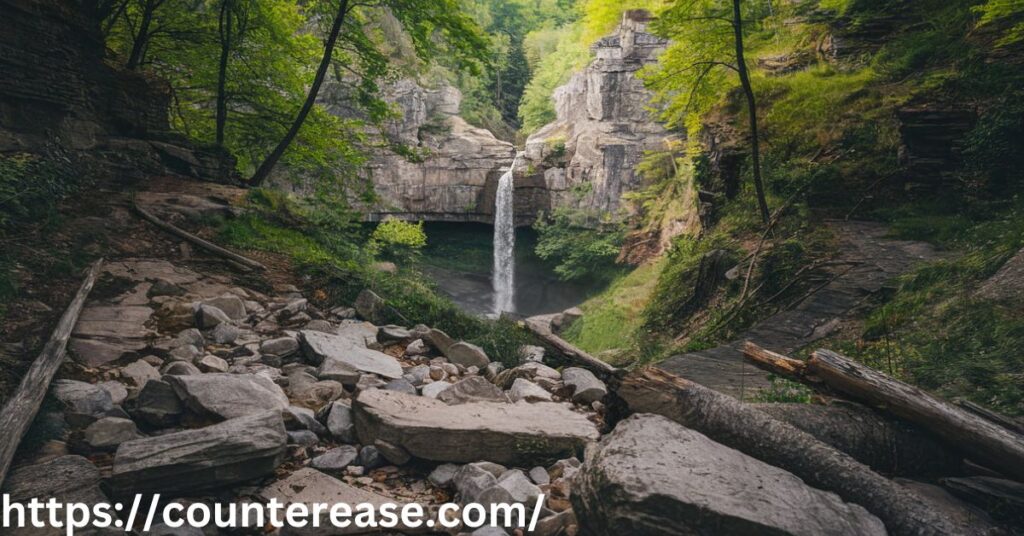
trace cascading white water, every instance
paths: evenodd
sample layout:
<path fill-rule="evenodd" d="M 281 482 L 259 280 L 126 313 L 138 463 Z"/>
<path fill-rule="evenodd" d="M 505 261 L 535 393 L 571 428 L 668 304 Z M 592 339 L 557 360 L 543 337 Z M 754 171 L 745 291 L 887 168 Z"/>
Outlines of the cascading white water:
<path fill-rule="evenodd" d="M 493 248 L 494 252 L 493 263 L 494 314 L 499 315 L 503 312 L 514 312 L 514 211 L 513 194 L 514 188 L 513 171 L 522 153 L 517 153 L 510 168 L 500 177 L 496 194 Z"/>

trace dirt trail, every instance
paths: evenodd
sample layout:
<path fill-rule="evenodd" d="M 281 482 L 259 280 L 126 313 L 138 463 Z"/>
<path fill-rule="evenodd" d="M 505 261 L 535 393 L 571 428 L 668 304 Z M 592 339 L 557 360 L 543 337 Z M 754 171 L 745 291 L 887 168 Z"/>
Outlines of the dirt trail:
<path fill-rule="evenodd" d="M 832 333 L 844 318 L 893 278 L 907 272 L 920 263 L 940 258 L 940 254 L 927 243 L 886 238 L 887 229 L 883 224 L 871 222 L 834 221 L 828 223 L 837 235 L 839 254 L 832 270 L 832 280 L 791 309 L 780 312 L 762 321 L 730 343 L 710 349 L 673 356 L 657 364 L 659 368 L 687 378 L 724 393 L 746 400 L 759 390 L 769 386 L 768 374 L 746 363 L 739 348 L 747 340 L 777 352 L 790 353 Z"/>

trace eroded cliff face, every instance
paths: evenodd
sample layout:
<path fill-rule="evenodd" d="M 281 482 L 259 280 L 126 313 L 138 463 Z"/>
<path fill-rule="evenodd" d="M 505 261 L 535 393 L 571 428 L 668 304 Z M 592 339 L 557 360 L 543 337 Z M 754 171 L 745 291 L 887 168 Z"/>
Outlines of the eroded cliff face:
<path fill-rule="evenodd" d="M 645 31 L 651 16 L 643 11 L 629 11 L 615 33 L 600 40 L 593 47 L 595 58 L 587 67 L 554 93 L 557 120 L 530 136 L 526 143 L 526 168 L 516 183 L 529 188 L 530 202 L 537 210 L 549 210 L 559 207 L 578 209 L 597 216 L 620 218 L 625 216 L 622 194 L 639 189 L 641 181 L 635 170 L 645 151 L 665 149 L 666 143 L 675 137 L 656 122 L 649 111 L 651 94 L 635 74 L 645 65 L 655 61 L 667 42 Z"/>
<path fill-rule="evenodd" d="M 379 151 L 366 168 L 380 201 L 368 209 L 367 219 L 377 220 L 390 216 L 409 220 L 493 222 L 495 194 L 499 177 L 512 163 L 515 152 L 513 144 L 497 139 L 490 131 L 472 126 L 458 115 L 462 96 L 456 88 L 444 85 L 435 89 L 424 88 L 411 80 L 402 80 L 387 90 L 387 100 L 396 104 L 403 116 L 386 126 L 386 134 L 390 140 L 414 149 L 424 155 L 421 161 L 412 161 L 390 151 Z"/>

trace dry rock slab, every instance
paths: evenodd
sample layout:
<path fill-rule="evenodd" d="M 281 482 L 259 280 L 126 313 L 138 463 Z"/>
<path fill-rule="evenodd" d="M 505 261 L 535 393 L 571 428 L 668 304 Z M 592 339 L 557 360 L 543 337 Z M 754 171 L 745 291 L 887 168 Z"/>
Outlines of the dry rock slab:
<path fill-rule="evenodd" d="M 118 496 L 136 493 L 193 494 L 198 491 L 228 486 L 269 475 L 279 465 L 285 453 L 287 437 L 280 411 L 268 411 L 233 419 L 211 426 L 122 443 L 115 454 L 110 485 Z"/>
<path fill-rule="evenodd" d="M 713 441 L 703 435 L 658 415 L 640 414 L 621 422 L 613 432 L 588 449 L 585 462 L 575 477 L 571 500 L 583 534 L 606 536 L 624 534 L 669 535 L 688 534 L 749 534 L 866 536 L 887 534 L 882 522 L 859 506 L 843 502 L 837 495 L 810 487 L 796 476 Z"/>
<path fill-rule="evenodd" d="M 510 404 L 491 402 L 475 402 L 450 406 L 441 401 L 385 390 L 368 390 L 360 393 L 353 404 L 357 433 L 362 444 L 372 444 L 376 441 L 383 441 L 402 448 L 415 457 L 434 461 L 464 463 L 482 460 L 505 464 L 527 463 L 532 465 L 538 460 L 551 460 L 571 455 L 599 437 L 598 429 L 581 414 L 573 412 L 567 405 L 550 403 L 526 404 Z"/>
<path fill-rule="evenodd" d="M 289 401 L 283 390 L 268 377 L 251 374 L 209 373 L 197 375 L 169 376 L 164 377 L 187 408 L 202 415 L 209 415 L 223 419 L 229 419 L 262 412 L 268 410 L 275 410 L 279 413 L 289 407 Z"/>
<path fill-rule="evenodd" d="M 360 374 L 365 373 L 375 374 L 388 379 L 400 379 L 403 373 L 399 360 L 382 352 L 361 347 L 349 337 L 307 330 L 303 330 L 300 336 L 307 356 L 315 363 L 319 363 L 318 376 L 324 380 L 335 380 L 347 385 L 353 385 L 359 381 Z"/>

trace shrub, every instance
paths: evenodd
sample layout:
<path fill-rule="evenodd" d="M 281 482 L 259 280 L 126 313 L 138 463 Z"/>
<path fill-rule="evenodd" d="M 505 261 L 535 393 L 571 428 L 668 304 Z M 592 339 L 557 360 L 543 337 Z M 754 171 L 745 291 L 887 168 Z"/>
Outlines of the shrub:
<path fill-rule="evenodd" d="M 621 272 L 615 261 L 622 246 L 624 235 L 621 225 L 615 224 L 604 225 L 596 228 L 585 227 L 581 215 L 565 210 L 557 210 L 549 220 L 540 217 L 534 227 L 538 233 L 538 241 L 535 251 L 540 258 L 555 265 L 554 272 L 564 281 L 581 281 L 608 282 Z"/>
<path fill-rule="evenodd" d="M 422 221 L 416 224 L 395 219 L 388 219 L 380 222 L 371 235 L 368 247 L 371 254 L 378 254 L 389 259 L 399 261 L 410 261 L 416 258 L 420 251 L 426 244 L 426 235 L 424 231 Z"/>

